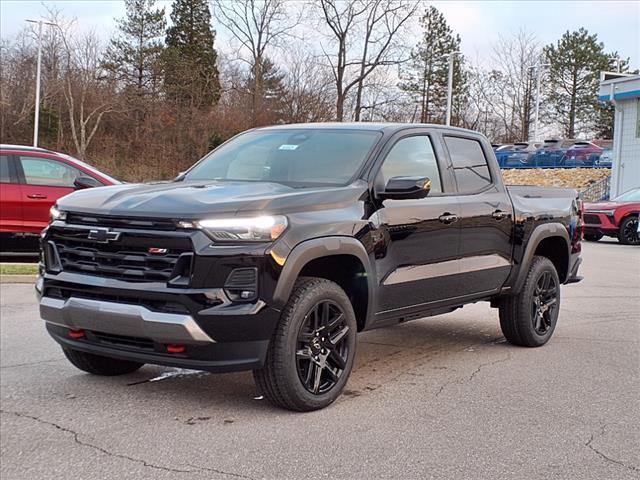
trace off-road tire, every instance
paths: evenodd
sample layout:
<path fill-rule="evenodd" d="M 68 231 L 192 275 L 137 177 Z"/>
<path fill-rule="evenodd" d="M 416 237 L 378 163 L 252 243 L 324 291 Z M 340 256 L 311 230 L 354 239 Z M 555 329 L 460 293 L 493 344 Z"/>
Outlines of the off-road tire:
<path fill-rule="evenodd" d="M 271 340 L 263 368 L 253 371 L 254 379 L 261 394 L 274 405 L 286 409 L 296 411 L 311 411 L 323 408 L 331 404 L 341 393 L 352 369 L 356 350 L 356 342 L 357 324 L 353 308 L 347 295 L 337 284 L 326 279 L 310 277 L 301 277 L 295 284 L 290 297 L 281 314 L 280 320 Z M 306 389 L 298 373 L 296 351 L 299 333 L 307 320 L 307 316 L 318 302 L 328 300 L 338 305 L 342 311 L 348 327 L 347 338 L 348 354 L 345 367 L 335 385 L 327 392 L 314 394 Z"/>
<path fill-rule="evenodd" d="M 131 373 L 142 367 L 144 363 L 130 361 L 101 356 L 67 348 L 63 348 L 63 351 L 68 360 L 77 368 L 84 371 L 95 375 L 108 376 L 116 376 Z"/>
<path fill-rule="evenodd" d="M 503 334 L 509 343 L 519 346 L 532 347 L 538 347 L 544 345 L 551 337 L 556 327 L 560 304 L 560 281 L 554 265 L 547 257 L 535 256 L 530 265 L 524 285 L 517 295 L 507 296 L 500 302 L 499 311 L 500 324 Z M 557 290 L 555 304 L 547 331 L 543 334 L 538 333 L 535 328 L 534 303 L 534 293 L 538 282 L 545 273 L 549 273 L 555 284 Z"/>

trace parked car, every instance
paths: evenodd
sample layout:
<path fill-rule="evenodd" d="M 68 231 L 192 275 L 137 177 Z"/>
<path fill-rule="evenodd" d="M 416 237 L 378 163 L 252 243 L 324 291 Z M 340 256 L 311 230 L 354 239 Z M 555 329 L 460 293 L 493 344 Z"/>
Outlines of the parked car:
<path fill-rule="evenodd" d="M 591 142 L 585 141 L 578 141 L 566 151 L 563 163 L 565 166 L 588 167 L 594 166 L 594 162 L 595 158 L 600 156 L 605 149 Z"/>
<path fill-rule="evenodd" d="M 613 150 L 610 148 L 605 148 L 601 154 L 592 156 L 591 161 L 594 167 L 605 168 L 611 168 L 613 161 Z"/>
<path fill-rule="evenodd" d="M 500 167 L 507 168 L 526 168 L 530 167 L 530 162 L 531 158 L 542 145 L 540 142 L 516 142 L 513 146 L 513 150 L 505 157 Z"/>
<path fill-rule="evenodd" d="M 0 208 L 2 212 L 0 219 L 0 239 L 2 243 L 0 251 L 15 250 L 29 250 L 38 245 L 33 239 L 37 239 L 38 234 L 48 225 L 50 219 L 49 212 L 52 206 L 62 197 L 76 190 L 98 186 L 119 184 L 119 181 L 83 162 L 68 155 L 40 148 L 14 145 L 0 145 Z"/>
<path fill-rule="evenodd" d="M 544 141 L 542 146 L 530 157 L 529 162 L 533 167 L 552 168 L 563 166 L 563 164 L 566 152 L 575 142 L 574 140 L 548 139 Z"/>
<path fill-rule="evenodd" d="M 212 371 L 252 370 L 260 392 L 275 405 L 300 412 L 325 407 L 337 398 L 349 378 L 356 351 L 356 332 L 449 312 L 467 303 L 485 300 L 499 309 L 500 325 L 509 343 L 536 348 L 551 339 L 559 315 L 561 285 L 578 281 L 582 232 L 581 205 L 575 190 L 537 187 L 505 187 L 491 146 L 483 135 L 467 130 L 433 125 L 356 123 L 287 125 L 249 130 L 220 146 L 171 183 L 130 185 L 76 192 L 61 199 L 42 238 L 43 254 L 42 274 L 37 283 L 42 319 L 73 365 L 98 376 L 131 373 L 147 363 Z"/>
<path fill-rule="evenodd" d="M 616 237 L 621 244 L 640 245 L 639 224 L 638 218 L 640 214 L 640 189 L 634 189 L 619 196 L 610 201 L 593 203 L 585 203 L 585 211 L 584 215 L 585 229 L 584 238 L 590 241 L 599 241 L 603 236 Z"/>

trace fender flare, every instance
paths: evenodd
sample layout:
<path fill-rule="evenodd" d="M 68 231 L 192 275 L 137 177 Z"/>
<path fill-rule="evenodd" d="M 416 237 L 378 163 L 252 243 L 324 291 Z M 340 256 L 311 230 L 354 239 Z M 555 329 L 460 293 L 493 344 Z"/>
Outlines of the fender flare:
<path fill-rule="evenodd" d="M 303 268 L 311 261 L 319 258 L 337 255 L 351 255 L 359 259 L 365 270 L 367 277 L 368 297 L 365 324 L 373 311 L 373 306 L 375 287 L 375 278 L 369 256 L 362 243 L 355 238 L 339 236 L 332 236 L 328 237 L 322 237 L 304 241 L 295 246 L 286 259 L 272 298 L 279 306 L 286 304 L 293 289 L 294 284 Z"/>
<path fill-rule="evenodd" d="M 570 269 L 571 249 L 571 242 L 566 227 L 560 223 L 555 222 L 553 223 L 547 223 L 537 226 L 533 231 L 530 236 L 521 261 L 519 270 L 513 288 L 513 293 L 519 293 L 524 285 L 528 271 L 536 250 L 542 240 L 552 237 L 560 237 L 564 239 L 566 245 L 567 265 Z M 566 271 L 566 276 L 570 273 Z"/>

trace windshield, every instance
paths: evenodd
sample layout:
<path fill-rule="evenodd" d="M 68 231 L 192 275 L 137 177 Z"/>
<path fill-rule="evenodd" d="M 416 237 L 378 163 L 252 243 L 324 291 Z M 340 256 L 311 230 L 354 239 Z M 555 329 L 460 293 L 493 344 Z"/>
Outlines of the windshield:
<path fill-rule="evenodd" d="M 615 201 L 620 202 L 631 202 L 640 201 L 640 189 L 636 189 L 629 191 L 615 198 Z"/>
<path fill-rule="evenodd" d="M 185 180 L 263 181 L 281 183 L 293 187 L 334 186 L 347 184 L 354 176 L 382 133 L 371 131 L 334 129 L 276 129 L 250 131 L 235 138 L 210 153 L 185 175 Z"/>

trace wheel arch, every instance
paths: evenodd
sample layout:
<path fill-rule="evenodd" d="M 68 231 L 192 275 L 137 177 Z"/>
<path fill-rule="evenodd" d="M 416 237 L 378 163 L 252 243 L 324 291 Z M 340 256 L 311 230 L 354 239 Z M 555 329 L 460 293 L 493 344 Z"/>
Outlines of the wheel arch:
<path fill-rule="evenodd" d="M 335 282 L 345 291 L 351 300 L 355 312 L 359 330 L 364 329 L 373 310 L 374 291 L 375 287 L 373 274 L 369 257 L 362 243 L 351 237 L 332 236 L 313 239 L 302 242 L 295 247 L 287 257 L 273 295 L 274 302 L 279 306 L 284 306 L 289 298 L 296 280 L 301 276 L 313 276 L 327 279 Z"/>
<path fill-rule="evenodd" d="M 557 270 L 561 283 L 563 283 L 568 279 L 571 254 L 571 242 L 566 227 L 559 223 L 554 222 L 540 225 L 534 229 L 530 237 L 521 262 L 519 271 L 514 285 L 513 292 L 516 293 L 520 292 L 525 282 L 528 270 L 535 255 L 540 255 L 550 259 Z"/>

